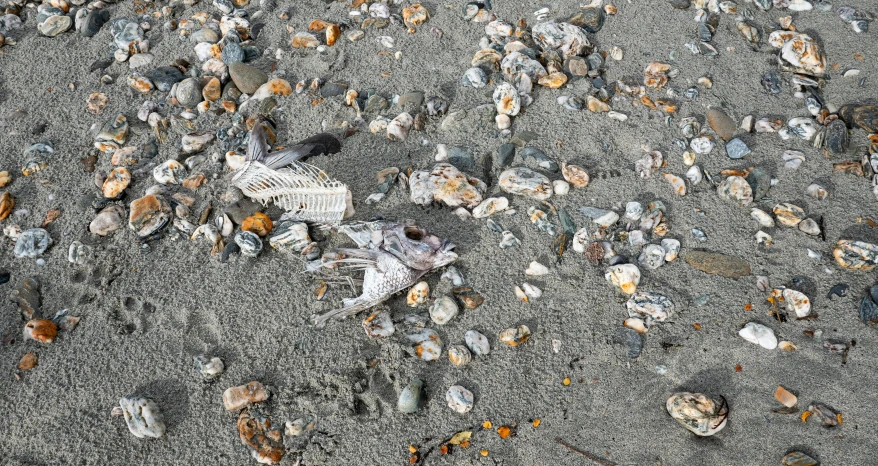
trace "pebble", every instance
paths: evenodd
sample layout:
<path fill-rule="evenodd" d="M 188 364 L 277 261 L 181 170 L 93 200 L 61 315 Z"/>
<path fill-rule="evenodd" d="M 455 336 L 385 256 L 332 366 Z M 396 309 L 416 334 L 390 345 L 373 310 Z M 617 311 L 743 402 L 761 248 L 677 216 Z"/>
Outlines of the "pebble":
<path fill-rule="evenodd" d="M 727 200 L 734 201 L 742 206 L 746 206 L 753 202 L 754 198 L 751 186 L 744 177 L 736 176 L 729 176 L 718 185 L 717 189 L 717 193 L 720 198 Z"/>
<path fill-rule="evenodd" d="M 453 345 L 449 347 L 448 352 L 449 361 L 456 366 L 464 366 L 470 363 L 472 359 L 472 355 L 470 351 L 466 346 L 462 345 Z"/>
<path fill-rule="evenodd" d="M 289 96 L 294 91 L 288 81 L 278 78 L 274 78 L 261 85 L 253 94 L 251 98 L 258 102 L 270 97 L 283 96 Z M 243 92 L 245 91 L 239 86 L 238 88 Z"/>
<path fill-rule="evenodd" d="M 778 386 L 774 394 L 774 398 L 780 403 L 786 407 L 791 408 L 797 405 L 797 397 L 782 386 Z"/>
<path fill-rule="evenodd" d="M 269 393 L 261 383 L 257 381 L 253 381 L 247 384 L 228 388 L 222 395 L 223 405 L 227 411 L 237 411 L 247 406 L 252 403 L 258 403 L 268 399 Z"/>
<path fill-rule="evenodd" d="M 281 251 L 290 252 L 300 252 L 311 243 L 311 239 L 308 233 L 308 227 L 306 223 L 295 221 L 290 213 L 285 213 L 274 225 L 272 231 L 274 234 L 269 239 L 269 244 L 274 248 Z M 231 228 L 231 221 L 229 225 Z"/>
<path fill-rule="evenodd" d="M 439 163 L 430 171 L 415 171 L 409 177 L 410 199 L 416 204 L 426 206 L 430 205 L 434 202 L 441 202 L 451 207 L 459 207 L 474 208 L 482 203 L 482 196 L 486 188 L 483 182 L 477 179 L 469 177 L 452 165 L 447 163 Z"/>
<path fill-rule="evenodd" d="M 70 16 L 62 15 L 54 15 L 56 16 L 51 16 L 41 23 L 38 24 L 38 29 L 41 34 L 48 37 L 54 37 L 72 28 L 73 24 L 73 20 Z"/>
<path fill-rule="evenodd" d="M 178 82 L 174 95 L 179 103 L 184 107 L 189 108 L 193 108 L 203 99 L 200 81 L 195 78 L 188 78 Z"/>
<path fill-rule="evenodd" d="M 100 9 L 102 10 L 93 10 L 89 11 L 84 20 L 83 25 L 80 30 L 82 37 L 91 37 L 95 36 L 109 19 L 110 18 L 110 14 L 108 10 Z"/>
<path fill-rule="evenodd" d="M 102 194 L 105 199 L 116 199 L 120 197 L 131 182 L 131 175 L 128 169 L 123 167 L 116 167 L 108 175 L 102 185 Z"/>
<path fill-rule="evenodd" d="M 37 277 L 23 279 L 14 289 L 8 293 L 8 298 L 17 304 L 19 312 L 24 319 L 29 320 L 33 319 L 39 312 L 41 307 L 41 296 L 40 292 L 41 284 Z M 4 272 L 8 282 L 9 272 Z"/>
<path fill-rule="evenodd" d="M 703 272 L 728 278 L 737 279 L 751 274 L 751 269 L 749 264 L 745 261 L 732 256 L 720 253 L 704 251 L 690 251 L 684 256 L 684 260 L 691 266 L 696 269 Z"/>
<path fill-rule="evenodd" d="M 729 408 L 725 401 L 719 402 L 701 393 L 678 392 L 673 394 L 666 402 L 666 409 L 675 420 L 688 430 L 699 436 L 711 436 L 719 432 L 726 426 L 729 413 Z"/>
<path fill-rule="evenodd" d="M 776 205 L 773 210 L 778 222 L 782 225 L 790 227 L 795 227 L 806 218 L 804 210 L 799 207 L 789 203 L 782 203 Z"/>
<path fill-rule="evenodd" d="M 496 107 L 497 113 L 512 116 L 518 115 L 521 107 L 521 100 L 518 92 L 511 84 L 504 82 L 496 87 L 492 97 Z"/>
<path fill-rule="evenodd" d="M 459 313 L 459 308 L 455 300 L 447 296 L 441 296 L 434 301 L 429 310 L 429 313 L 432 321 L 439 325 L 445 325 Z"/>
<path fill-rule="evenodd" d="M 0 197 L 0 220 L 4 220 L 10 216 L 15 206 L 15 200 L 11 194 L 7 191 L 4 191 Z"/>
<path fill-rule="evenodd" d="M 707 120 L 709 125 L 717 135 L 728 143 L 734 136 L 737 126 L 734 120 L 727 115 L 724 111 L 718 108 L 712 108 L 708 111 Z M 742 158 L 740 157 L 733 157 L 729 156 L 733 158 Z"/>
<path fill-rule="evenodd" d="M 43 254 L 54 242 L 47 231 L 41 228 L 34 228 L 22 231 L 15 243 L 13 251 L 16 258 L 36 258 Z"/>
<path fill-rule="evenodd" d="M 473 209 L 472 214 L 473 218 L 485 218 L 494 214 L 508 209 L 509 203 L 508 199 L 504 197 L 492 197 L 484 200 L 477 206 Z"/>
<path fill-rule="evenodd" d="M 669 262 L 674 261 L 677 257 L 681 248 L 681 242 L 675 239 L 666 238 L 661 240 L 661 246 L 665 251 L 664 261 Z"/>
<path fill-rule="evenodd" d="M 433 329 L 423 329 L 419 330 L 415 329 L 406 334 L 407 339 L 414 344 L 414 350 L 416 355 L 421 359 L 425 361 L 431 361 L 438 360 L 442 354 L 442 341 L 438 334 Z"/>
<path fill-rule="evenodd" d="M 501 189 L 505 192 L 517 195 L 521 195 L 540 201 L 549 199 L 553 193 L 553 188 L 548 178 L 543 175 L 525 167 L 517 167 L 504 170 L 499 177 L 499 182 Z"/>
<path fill-rule="evenodd" d="M 154 168 L 152 173 L 155 180 L 163 185 L 172 184 L 180 184 L 187 175 L 186 169 L 183 164 L 175 160 L 169 160 Z"/>
<path fill-rule="evenodd" d="M 121 409 L 128 428 L 132 435 L 138 438 L 160 438 L 165 434 L 166 428 L 161 411 L 156 403 L 150 399 L 133 396 L 127 396 L 120 400 Z"/>
<path fill-rule="evenodd" d="M 811 304 L 809 298 L 803 293 L 799 291 L 787 288 L 783 290 L 782 294 L 787 311 L 795 312 L 797 317 L 805 317 L 809 315 L 811 311 Z"/>
<path fill-rule="evenodd" d="M 106 207 L 95 217 L 89 225 L 89 231 L 94 234 L 101 236 L 106 236 L 122 227 L 126 214 L 123 207 L 115 204 Z"/>
<path fill-rule="evenodd" d="M 174 84 L 176 84 L 184 80 L 184 77 L 182 73 L 178 68 L 171 66 L 163 66 L 157 68 L 150 73 L 149 77 L 152 82 L 159 91 L 166 92 L 170 91 Z"/>
<path fill-rule="evenodd" d="M 427 302 L 430 294 L 430 288 L 427 282 L 421 281 L 413 286 L 408 292 L 406 302 L 409 307 L 417 307 Z"/>
<path fill-rule="evenodd" d="M 753 322 L 748 322 L 738 333 L 739 336 L 747 341 L 761 346 L 767 349 L 772 350 L 778 346 L 778 341 L 773 331 L 769 328 L 763 325 Z"/>
<path fill-rule="evenodd" d="M 506 329 L 500 332 L 499 337 L 500 341 L 512 347 L 515 347 L 526 342 L 530 337 L 531 333 L 529 328 L 525 325 L 520 325 L 519 327 Z"/>
<path fill-rule="evenodd" d="M 878 245 L 860 241 L 842 239 L 838 241 L 833 249 L 833 256 L 838 264 L 844 269 L 864 271 L 871 271 L 878 263 Z"/>
<path fill-rule="evenodd" d="M 424 406 L 426 399 L 426 393 L 424 387 L 424 382 L 420 379 L 416 378 L 406 385 L 400 393 L 397 404 L 397 408 L 400 412 L 408 414 L 413 413 L 417 411 Z"/>
<path fill-rule="evenodd" d="M 659 294 L 640 291 L 633 294 L 626 303 L 626 306 L 630 317 L 646 317 L 648 326 L 652 321 L 661 322 L 667 319 L 675 307 L 673 303 L 669 298 Z"/>
<path fill-rule="evenodd" d="M 810 218 L 808 218 L 798 223 L 798 229 L 803 232 L 809 235 L 816 236 L 820 235 L 821 233 L 820 227 L 816 221 Z"/>
<path fill-rule="evenodd" d="M 472 409 L 474 402 L 474 398 L 472 392 L 459 385 L 452 385 L 446 393 L 446 401 L 449 407 L 454 411 L 461 414 L 467 413 Z"/>
<path fill-rule="evenodd" d="M 189 133 L 183 136 L 181 140 L 182 148 L 183 152 L 187 154 L 192 154 L 200 152 L 215 139 L 215 133 L 208 131 Z M 172 166 L 167 167 L 172 173 L 168 181 L 163 183 L 178 184 L 177 177 L 181 176 L 185 178 L 186 174 L 185 169 L 180 173 L 175 171 L 179 162 L 169 160 L 166 164 L 173 162 Z M 162 182 L 157 176 L 156 181 Z"/>
<path fill-rule="evenodd" d="M 727 154 L 729 158 L 734 159 L 741 159 L 745 157 L 751 153 L 749 148 L 742 140 L 738 138 L 734 138 L 727 142 L 726 147 Z"/>

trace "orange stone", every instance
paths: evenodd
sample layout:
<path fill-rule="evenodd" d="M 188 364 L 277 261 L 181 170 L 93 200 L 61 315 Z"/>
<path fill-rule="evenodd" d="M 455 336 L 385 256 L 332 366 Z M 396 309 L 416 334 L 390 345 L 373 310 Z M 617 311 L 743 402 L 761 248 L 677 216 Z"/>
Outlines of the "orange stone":
<path fill-rule="evenodd" d="M 269 234 L 273 228 L 273 224 L 271 220 L 265 213 L 258 212 L 244 219 L 241 226 L 242 230 L 252 232 L 261 237 L 263 237 Z"/>

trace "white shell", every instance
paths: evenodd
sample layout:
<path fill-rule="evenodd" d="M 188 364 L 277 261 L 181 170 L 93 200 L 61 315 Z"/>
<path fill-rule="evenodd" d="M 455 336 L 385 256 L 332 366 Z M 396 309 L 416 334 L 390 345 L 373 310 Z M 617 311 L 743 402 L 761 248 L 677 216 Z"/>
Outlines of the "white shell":
<path fill-rule="evenodd" d="M 426 303 L 429 298 L 430 292 L 430 288 L 427 282 L 421 281 L 411 288 L 408 293 L 406 303 L 411 307 L 416 307 Z"/>
<path fill-rule="evenodd" d="M 437 324 L 442 325 L 447 323 L 459 313 L 459 308 L 455 300 L 448 296 L 442 296 L 437 298 L 431 306 L 429 311 L 431 319 Z"/>
<path fill-rule="evenodd" d="M 490 345 L 488 339 L 484 335 L 477 331 L 473 330 L 470 330 L 466 332 L 464 337 L 466 346 L 472 351 L 472 353 L 478 356 L 483 356 L 490 353 Z"/>
<path fill-rule="evenodd" d="M 771 350 L 776 348 L 778 344 L 778 341 L 773 331 L 769 328 L 763 325 L 754 322 L 750 322 L 745 325 L 738 333 L 740 337 L 751 343 L 757 344 L 767 349 Z"/>
<path fill-rule="evenodd" d="M 415 352 L 422 360 L 431 361 L 439 359 L 442 354 L 442 342 L 438 334 L 433 329 L 424 329 L 407 333 L 407 338 L 414 344 Z"/>
<path fill-rule="evenodd" d="M 783 289 L 783 297 L 787 310 L 794 311 L 798 318 L 809 316 L 811 309 L 811 305 L 810 301 L 806 295 L 798 291 L 791 289 Z"/>
<path fill-rule="evenodd" d="M 667 262 L 673 262 L 677 257 L 681 248 L 681 244 L 677 239 L 666 238 L 661 241 L 661 245 L 665 252 L 664 260 Z"/>
<path fill-rule="evenodd" d="M 387 137 L 392 141 L 404 141 L 407 137 L 410 129 L 414 123 L 414 119 L 409 113 L 403 112 L 391 121 L 387 126 Z"/>
<path fill-rule="evenodd" d="M 773 218 L 769 214 L 762 210 L 754 207 L 751 211 L 751 217 L 758 222 L 760 226 L 767 228 L 771 228 L 775 227 L 775 222 Z"/>
<path fill-rule="evenodd" d="M 394 325 L 391 319 L 389 312 L 382 310 L 376 310 L 370 314 L 367 318 L 365 318 L 362 324 L 366 334 L 371 338 L 385 338 L 391 336 L 395 331 Z"/>
<path fill-rule="evenodd" d="M 623 293 L 632 294 L 636 291 L 636 288 L 639 283 L 641 275 L 639 269 L 634 264 L 622 264 L 609 267 L 605 275 L 605 279 L 622 291 Z"/>
<path fill-rule="evenodd" d="M 449 407 L 454 411 L 461 414 L 469 412 L 473 406 L 474 398 L 472 392 L 459 385 L 455 385 L 450 387 L 446 394 L 446 401 Z"/>
<path fill-rule="evenodd" d="M 525 272 L 529 276 L 541 276 L 549 274 L 549 269 L 545 266 L 533 260 L 529 265 Z"/>
<path fill-rule="evenodd" d="M 157 405 L 154 401 L 144 398 L 130 396 L 121 399 L 120 404 L 125 420 L 130 432 L 136 437 L 141 438 L 159 438 L 163 436 L 166 430 L 162 415 Z"/>
<path fill-rule="evenodd" d="M 574 251 L 581 254 L 584 253 L 589 241 L 589 237 L 587 229 L 583 227 L 576 232 L 573 236 L 572 243 L 572 247 Z"/>

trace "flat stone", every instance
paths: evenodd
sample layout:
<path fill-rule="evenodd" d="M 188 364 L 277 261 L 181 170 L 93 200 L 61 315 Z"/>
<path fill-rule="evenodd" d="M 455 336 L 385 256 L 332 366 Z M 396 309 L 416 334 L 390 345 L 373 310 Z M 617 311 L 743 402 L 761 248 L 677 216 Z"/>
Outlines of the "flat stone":
<path fill-rule="evenodd" d="M 199 80 L 195 78 L 186 78 L 177 85 L 175 95 L 178 102 L 183 106 L 189 108 L 195 107 L 203 98 L 201 88 L 201 84 Z"/>
<path fill-rule="evenodd" d="M 166 92 L 170 91 L 172 86 L 185 78 L 182 73 L 178 68 L 170 66 L 164 66 L 155 69 L 150 75 L 149 77 L 159 91 Z"/>
<path fill-rule="evenodd" d="M 229 73 L 234 84 L 241 92 L 251 95 L 256 92 L 258 88 L 267 82 L 268 78 L 267 74 L 256 68 L 240 62 L 234 62 L 229 67 Z"/>
<path fill-rule="evenodd" d="M 745 157 L 751 153 L 749 148 L 742 140 L 738 138 L 734 138 L 727 142 L 726 147 L 727 154 L 729 158 L 734 159 L 741 159 Z"/>
<path fill-rule="evenodd" d="M 737 279 L 751 274 L 751 269 L 749 265 L 746 261 L 725 254 L 705 251 L 689 251 L 684 258 L 689 265 L 698 270 L 709 274 L 722 276 L 723 277 Z"/>
<path fill-rule="evenodd" d="M 725 141 L 731 140 L 734 136 L 737 126 L 734 120 L 729 117 L 724 111 L 718 108 L 713 108 L 709 110 L 707 117 L 708 123 L 715 133 Z"/>
<path fill-rule="evenodd" d="M 109 11 L 104 9 L 100 10 L 91 10 L 86 16 L 81 31 L 81 35 L 85 37 L 92 37 L 97 34 L 105 23 L 109 20 L 110 16 Z"/>
<path fill-rule="evenodd" d="M 219 33 L 211 28 L 201 28 L 190 36 L 190 41 L 194 43 L 200 43 L 205 42 L 211 44 L 217 43 L 220 39 Z"/>

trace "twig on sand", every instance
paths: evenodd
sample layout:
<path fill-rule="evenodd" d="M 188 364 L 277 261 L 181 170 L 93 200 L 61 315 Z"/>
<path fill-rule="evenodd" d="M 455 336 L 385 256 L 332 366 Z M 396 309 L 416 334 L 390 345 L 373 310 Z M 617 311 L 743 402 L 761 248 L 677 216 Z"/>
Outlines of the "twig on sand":
<path fill-rule="evenodd" d="M 598 458 L 569 444 L 559 438 L 554 438 L 555 442 L 579 454 L 584 456 L 590 460 L 601 465 L 606 466 L 616 466 L 616 463 L 615 463 Z"/>

